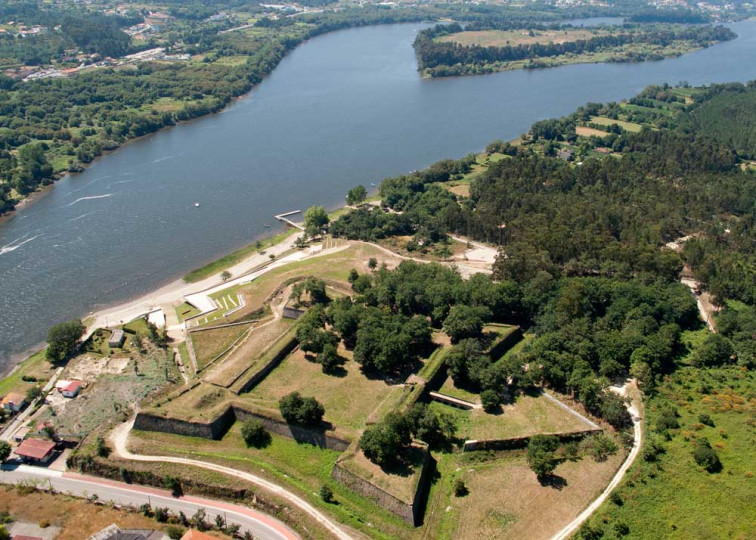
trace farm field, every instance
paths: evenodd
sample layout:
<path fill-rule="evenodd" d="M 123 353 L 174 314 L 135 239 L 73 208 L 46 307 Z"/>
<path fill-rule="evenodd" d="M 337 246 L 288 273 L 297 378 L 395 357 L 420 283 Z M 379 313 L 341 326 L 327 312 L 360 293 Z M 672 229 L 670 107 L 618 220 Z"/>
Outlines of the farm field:
<path fill-rule="evenodd" d="M 599 116 L 593 116 L 590 121 L 590 123 L 607 126 L 617 125 L 630 132 L 638 132 L 643 128 L 640 124 Z"/>
<path fill-rule="evenodd" d="M 558 44 L 576 41 L 609 34 L 607 31 L 582 29 L 569 29 L 567 30 L 536 30 L 532 31 L 522 30 L 513 30 L 509 31 L 497 30 L 466 31 L 438 38 L 439 42 L 454 42 L 466 46 L 475 45 L 485 47 L 498 47 L 553 43 Z"/>

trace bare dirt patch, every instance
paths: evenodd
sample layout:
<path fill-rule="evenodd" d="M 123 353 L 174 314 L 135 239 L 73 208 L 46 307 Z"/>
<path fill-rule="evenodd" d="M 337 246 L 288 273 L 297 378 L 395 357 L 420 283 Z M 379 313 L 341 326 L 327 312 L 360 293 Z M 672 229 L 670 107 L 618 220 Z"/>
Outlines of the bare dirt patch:
<path fill-rule="evenodd" d="M 498 47 L 553 43 L 558 44 L 577 41 L 608 34 L 606 31 L 579 29 L 571 29 L 567 30 L 553 30 L 539 31 L 517 30 L 508 31 L 494 30 L 472 31 L 461 32 L 440 38 L 439 41 L 446 42 L 455 42 L 465 46 L 475 45 L 485 47 Z"/>
<path fill-rule="evenodd" d="M 608 135 L 608 132 L 596 129 L 583 126 L 577 126 L 576 131 L 577 135 L 587 137 L 593 136 L 602 137 Z"/>

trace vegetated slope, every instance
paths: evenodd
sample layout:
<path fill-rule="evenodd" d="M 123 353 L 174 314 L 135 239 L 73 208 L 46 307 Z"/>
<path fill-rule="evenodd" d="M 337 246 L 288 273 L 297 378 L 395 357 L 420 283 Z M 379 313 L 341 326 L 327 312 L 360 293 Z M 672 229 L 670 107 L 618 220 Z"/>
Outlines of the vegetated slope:
<path fill-rule="evenodd" d="M 756 117 L 753 112 L 756 108 L 756 92 L 734 91 L 716 95 L 689 114 L 689 126 L 699 133 L 732 147 L 740 154 L 751 159 L 756 158 Z"/>
<path fill-rule="evenodd" d="M 625 481 L 580 534 L 585 538 L 618 538 L 622 536 L 653 539 L 663 537 L 686 538 L 745 538 L 752 535 L 754 528 L 753 499 L 756 465 L 756 454 L 753 450 L 756 421 L 756 379 L 753 372 L 741 368 L 728 367 L 708 370 L 685 368 L 677 372 L 659 388 L 658 394 L 647 402 L 647 440 L 640 458 L 629 472 Z M 696 462 L 694 454 L 698 448 L 706 446 L 705 438 L 721 461 L 721 470 L 716 473 L 716 465 L 710 472 Z"/>

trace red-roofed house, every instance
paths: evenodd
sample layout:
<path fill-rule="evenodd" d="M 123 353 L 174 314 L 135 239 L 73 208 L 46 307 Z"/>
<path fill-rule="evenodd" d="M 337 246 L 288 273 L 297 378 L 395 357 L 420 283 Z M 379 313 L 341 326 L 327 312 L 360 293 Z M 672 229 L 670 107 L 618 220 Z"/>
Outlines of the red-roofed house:
<path fill-rule="evenodd" d="M 48 463 L 54 454 L 56 443 L 39 439 L 29 438 L 25 440 L 16 448 L 15 453 L 25 461 L 37 464 L 44 464 Z"/>
<path fill-rule="evenodd" d="M 60 390 L 63 397 L 69 398 L 73 398 L 77 396 L 83 384 L 82 381 L 75 380 L 70 382 L 67 386 L 61 388 Z"/>
<path fill-rule="evenodd" d="M 181 538 L 181 540 L 217 540 L 217 538 L 208 534 L 193 529 L 189 529 Z"/>

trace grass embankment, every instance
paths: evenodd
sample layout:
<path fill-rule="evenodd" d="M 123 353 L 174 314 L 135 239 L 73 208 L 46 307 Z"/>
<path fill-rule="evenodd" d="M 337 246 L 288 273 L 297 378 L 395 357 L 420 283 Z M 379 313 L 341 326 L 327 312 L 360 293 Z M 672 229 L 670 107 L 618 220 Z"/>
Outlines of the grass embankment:
<path fill-rule="evenodd" d="M 195 351 L 198 368 L 203 369 L 220 354 L 227 349 L 249 329 L 248 325 L 235 326 L 204 330 L 200 332 L 193 332 L 189 334 L 188 339 L 191 339 Z"/>
<path fill-rule="evenodd" d="M 0 395 L 3 396 L 11 392 L 25 394 L 30 387 L 37 385 L 43 385 L 53 376 L 56 367 L 52 365 L 46 360 L 44 349 L 34 354 L 19 364 L 11 374 L 0 380 Z"/>
<path fill-rule="evenodd" d="M 252 255 L 258 252 L 258 248 L 262 250 L 278 243 L 287 238 L 297 231 L 291 229 L 267 239 L 261 240 L 261 245 L 252 244 L 233 252 L 192 271 L 185 275 L 183 280 L 188 283 L 193 283 L 219 273 L 237 264 Z"/>
<path fill-rule="evenodd" d="M 370 537 L 382 539 L 397 538 L 420 538 L 420 530 L 413 528 L 402 520 L 379 507 L 370 500 L 359 495 L 331 478 L 331 471 L 340 453 L 278 436 L 273 434 L 269 445 L 263 448 L 247 448 L 240 435 L 240 426 L 237 422 L 219 441 L 157 433 L 132 431 L 130 448 L 140 453 L 181 456 L 220 464 L 268 478 L 292 489 L 310 503 L 333 516 L 341 523 L 353 527 Z M 318 494 L 321 485 L 328 485 L 334 493 L 335 504 L 323 503 Z M 185 466 L 182 475 L 192 477 L 204 475 L 204 470 Z"/>
<path fill-rule="evenodd" d="M 752 371 L 734 367 L 705 370 L 687 367 L 680 370 L 661 386 L 657 395 L 649 400 L 646 409 L 646 426 L 647 440 L 644 447 L 649 448 L 649 438 L 655 438 L 665 449 L 654 462 L 639 457 L 616 492 L 620 499 L 605 503 L 591 521 L 592 528 L 604 530 L 604 538 L 616 538 L 620 529 L 626 525 L 632 538 L 751 538 L 756 526 L 753 503 L 756 490 L 756 454 L 754 450 L 754 437 L 756 422 L 756 377 Z M 722 465 L 721 472 L 711 473 L 694 462 L 693 452 L 701 437 L 706 437 L 717 453 Z M 677 411 L 679 428 L 669 430 L 669 441 L 657 431 L 657 421 L 663 408 L 672 406 Z M 700 417 L 703 413 L 709 415 L 712 425 L 703 424 Z"/>

